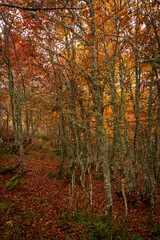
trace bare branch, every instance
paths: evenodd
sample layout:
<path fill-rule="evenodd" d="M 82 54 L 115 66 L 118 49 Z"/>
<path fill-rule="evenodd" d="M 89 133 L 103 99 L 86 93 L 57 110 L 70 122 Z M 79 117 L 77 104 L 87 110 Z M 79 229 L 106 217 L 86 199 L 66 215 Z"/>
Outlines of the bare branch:
<path fill-rule="evenodd" d="M 160 4 L 160 2 L 157 0 L 154 1 L 159 4 Z"/>
<path fill-rule="evenodd" d="M 35 7 L 33 8 L 29 7 L 25 7 L 16 5 L 1 3 L 0 2 L 0 6 L 2 6 L 10 8 L 19 9 L 25 11 L 47 11 L 58 10 L 62 10 L 66 9 L 67 11 L 67 9 L 72 10 L 79 10 L 83 8 L 79 8 L 69 7 L 70 8 L 62 7 L 54 7 L 56 8 L 50 7 L 43 8 L 39 7 L 35 8 Z"/>

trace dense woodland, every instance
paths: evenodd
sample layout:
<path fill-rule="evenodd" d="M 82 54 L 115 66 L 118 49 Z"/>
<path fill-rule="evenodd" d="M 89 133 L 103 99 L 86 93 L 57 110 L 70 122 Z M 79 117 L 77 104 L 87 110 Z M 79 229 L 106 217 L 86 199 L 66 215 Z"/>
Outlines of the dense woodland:
<path fill-rule="evenodd" d="M 129 214 L 128 208 L 129 200 L 136 199 L 143 205 L 144 200 L 148 202 L 148 208 L 153 216 L 157 204 L 160 170 L 160 82 L 159 78 L 160 64 L 160 2 L 156 0 L 69 0 L 59 1 L 3 0 L 0 4 L 0 145 L 1 163 L 0 170 L 1 178 L 9 181 L 7 186 L 13 186 L 22 181 L 31 171 L 26 160 L 31 151 L 38 148 L 39 141 L 41 141 L 41 147 L 49 142 L 48 147 L 52 153 L 57 152 L 58 160 L 56 171 L 56 179 L 67 179 L 69 205 L 71 211 L 75 210 L 79 198 L 77 184 L 81 189 L 86 199 L 79 204 L 79 210 L 87 209 L 93 213 L 95 211 L 94 198 L 95 178 L 103 184 L 104 204 L 102 214 L 109 218 L 114 218 L 114 208 L 115 194 L 119 195 L 123 204 L 123 226 L 127 221 Z M 17 159 L 10 165 L 5 165 L 14 154 Z M 119 239 L 117 238 L 70 238 L 65 239 Z M 62 239 L 50 237 L 41 239 Z"/>

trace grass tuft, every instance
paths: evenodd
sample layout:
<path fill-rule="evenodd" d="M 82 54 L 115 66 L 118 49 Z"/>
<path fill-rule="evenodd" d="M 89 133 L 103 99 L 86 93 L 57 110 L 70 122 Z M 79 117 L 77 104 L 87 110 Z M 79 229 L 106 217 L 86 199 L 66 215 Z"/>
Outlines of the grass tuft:
<path fill-rule="evenodd" d="M 7 182 L 5 187 L 8 188 L 12 189 L 16 187 L 20 182 L 21 178 L 19 175 L 17 175 L 12 178 Z"/>

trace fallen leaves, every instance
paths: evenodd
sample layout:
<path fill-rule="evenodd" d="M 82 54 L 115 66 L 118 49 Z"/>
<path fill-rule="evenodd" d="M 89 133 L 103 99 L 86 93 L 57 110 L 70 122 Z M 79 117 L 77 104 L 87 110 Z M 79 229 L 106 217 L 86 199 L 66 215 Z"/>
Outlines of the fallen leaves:
<path fill-rule="evenodd" d="M 65 212 L 69 212 L 69 197 L 68 186 L 69 182 L 63 177 L 60 179 L 52 179 L 52 177 L 48 175 L 48 172 L 56 172 L 59 165 L 59 160 L 48 156 L 39 161 L 39 154 L 31 149 L 26 157 L 26 169 L 29 167 L 33 171 L 27 173 L 17 187 L 11 191 L 4 188 L 7 181 L 12 177 L 11 174 L 5 175 L 0 182 L 0 186 L 2 190 L 0 194 L 0 199 L 5 202 L 5 207 L 3 211 L 0 224 L 0 228 L 2 231 L 0 238 L 5 240 L 12 239 L 51 239 L 81 239 L 81 230 L 85 231 L 83 228 L 83 224 L 76 225 L 76 223 L 72 226 L 65 220 L 58 217 L 63 214 L 63 218 L 65 218 Z M 134 232 L 140 235 L 145 239 L 155 239 L 150 236 L 151 232 L 148 212 L 151 210 L 142 203 L 138 198 L 135 205 L 131 201 L 128 205 L 129 212 L 128 213 L 128 220 L 126 226 L 127 231 L 132 233 Z M 105 207 L 105 202 L 103 190 L 103 179 L 96 180 L 93 176 L 93 202 L 94 212 L 103 215 Z M 112 191 L 114 203 L 113 206 L 113 216 L 119 225 L 123 222 L 124 214 L 124 206 L 122 196 L 116 194 L 115 190 Z M 160 214 L 160 197 L 158 194 L 157 197 L 156 214 L 151 218 L 157 225 L 160 220 L 158 217 L 158 212 Z M 82 208 L 82 202 L 87 203 L 83 191 L 80 186 L 77 186 L 77 191 L 79 191 L 79 201 L 78 205 L 81 210 Z M 76 202 L 76 195 L 75 193 L 74 203 Z M 69 221 L 73 221 L 70 216 Z M 160 190 L 158 187 L 158 193 Z"/>
<path fill-rule="evenodd" d="M 10 220 L 6 222 L 6 225 L 12 227 L 13 227 L 13 221 Z"/>

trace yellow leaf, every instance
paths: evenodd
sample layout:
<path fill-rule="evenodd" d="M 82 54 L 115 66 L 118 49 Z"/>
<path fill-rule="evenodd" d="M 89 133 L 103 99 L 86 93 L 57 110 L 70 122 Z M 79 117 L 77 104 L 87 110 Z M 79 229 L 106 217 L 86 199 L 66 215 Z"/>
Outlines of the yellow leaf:
<path fill-rule="evenodd" d="M 6 224 L 7 225 L 13 227 L 13 221 L 9 220 L 11 221 L 7 221 Z"/>

